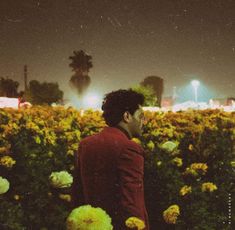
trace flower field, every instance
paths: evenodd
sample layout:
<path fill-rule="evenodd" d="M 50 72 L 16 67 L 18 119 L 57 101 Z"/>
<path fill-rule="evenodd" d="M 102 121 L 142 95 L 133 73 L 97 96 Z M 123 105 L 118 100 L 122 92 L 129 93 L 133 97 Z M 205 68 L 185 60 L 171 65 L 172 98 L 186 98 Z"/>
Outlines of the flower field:
<path fill-rule="evenodd" d="M 144 125 L 143 136 L 139 139 L 132 139 L 141 144 L 146 151 L 145 172 L 145 189 L 146 203 L 149 216 L 151 229 L 173 229 L 208 230 L 221 229 L 226 230 L 230 229 L 235 221 L 235 215 L 232 215 L 231 204 L 235 204 L 233 199 L 235 172 L 234 168 L 235 144 L 235 113 L 229 113 L 216 110 L 203 110 L 205 111 L 169 112 L 165 113 L 145 111 L 146 120 Z M 68 185 L 72 179 L 69 175 L 73 173 L 73 154 L 77 150 L 80 140 L 89 135 L 99 132 L 105 125 L 100 112 L 88 110 L 83 113 L 71 108 L 33 107 L 29 109 L 20 110 L 8 109 L 0 109 L 0 229 L 22 230 L 27 229 L 54 230 L 65 229 L 66 219 L 71 211 L 71 206 Z"/>

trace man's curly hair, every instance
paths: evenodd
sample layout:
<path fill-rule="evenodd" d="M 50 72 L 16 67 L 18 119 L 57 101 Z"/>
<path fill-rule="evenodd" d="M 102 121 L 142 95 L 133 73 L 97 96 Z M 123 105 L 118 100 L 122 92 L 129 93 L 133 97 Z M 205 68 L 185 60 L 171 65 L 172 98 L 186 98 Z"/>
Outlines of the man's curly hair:
<path fill-rule="evenodd" d="M 123 118 L 123 115 L 125 111 L 129 111 L 132 116 L 139 107 L 139 105 L 143 106 L 144 102 L 144 95 L 140 93 L 136 92 L 131 89 L 125 90 L 119 89 L 121 90 L 113 91 L 105 95 L 102 105 L 103 114 L 102 115 L 107 125 L 112 127 L 117 125 Z"/>

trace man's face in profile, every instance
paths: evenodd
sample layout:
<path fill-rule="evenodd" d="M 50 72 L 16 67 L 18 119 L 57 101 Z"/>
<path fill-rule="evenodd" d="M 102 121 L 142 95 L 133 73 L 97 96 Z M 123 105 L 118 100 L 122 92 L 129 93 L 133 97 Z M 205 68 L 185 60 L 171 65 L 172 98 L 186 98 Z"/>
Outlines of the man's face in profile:
<path fill-rule="evenodd" d="M 130 129 L 133 137 L 140 137 L 142 134 L 142 130 L 144 119 L 144 113 L 143 109 L 139 104 L 139 107 L 132 116 L 133 119 L 131 123 L 130 124 Z"/>

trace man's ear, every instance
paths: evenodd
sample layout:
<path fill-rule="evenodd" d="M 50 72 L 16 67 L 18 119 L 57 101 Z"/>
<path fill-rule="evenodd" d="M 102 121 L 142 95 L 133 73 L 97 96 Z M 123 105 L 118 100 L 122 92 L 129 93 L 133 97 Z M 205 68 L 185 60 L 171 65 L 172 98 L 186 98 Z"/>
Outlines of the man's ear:
<path fill-rule="evenodd" d="M 129 123 L 130 122 L 132 118 L 130 113 L 127 111 L 125 113 L 124 111 L 123 118 L 123 119 L 125 123 Z"/>

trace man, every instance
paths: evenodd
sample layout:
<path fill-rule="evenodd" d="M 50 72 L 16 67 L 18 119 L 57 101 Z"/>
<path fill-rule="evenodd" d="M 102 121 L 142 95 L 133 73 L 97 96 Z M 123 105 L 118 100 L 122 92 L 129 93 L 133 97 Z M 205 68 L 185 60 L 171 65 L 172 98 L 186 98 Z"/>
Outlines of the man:
<path fill-rule="evenodd" d="M 72 187 L 73 191 L 72 197 L 74 206 L 89 204 L 95 207 L 99 207 L 105 210 L 111 217 L 114 230 L 121 230 L 128 229 L 125 225 L 125 220 L 134 216 L 144 221 L 146 226 L 145 230 L 149 230 L 148 223 L 148 218 L 145 206 L 144 195 L 143 177 L 144 171 L 144 151 L 141 146 L 130 139 L 141 136 L 144 116 L 142 108 L 144 101 L 144 96 L 130 89 L 128 90 L 119 90 L 106 94 L 102 106 L 103 116 L 108 126 L 103 129 L 100 133 L 84 138 L 80 143 L 78 152 L 75 156 L 74 182 Z"/>

